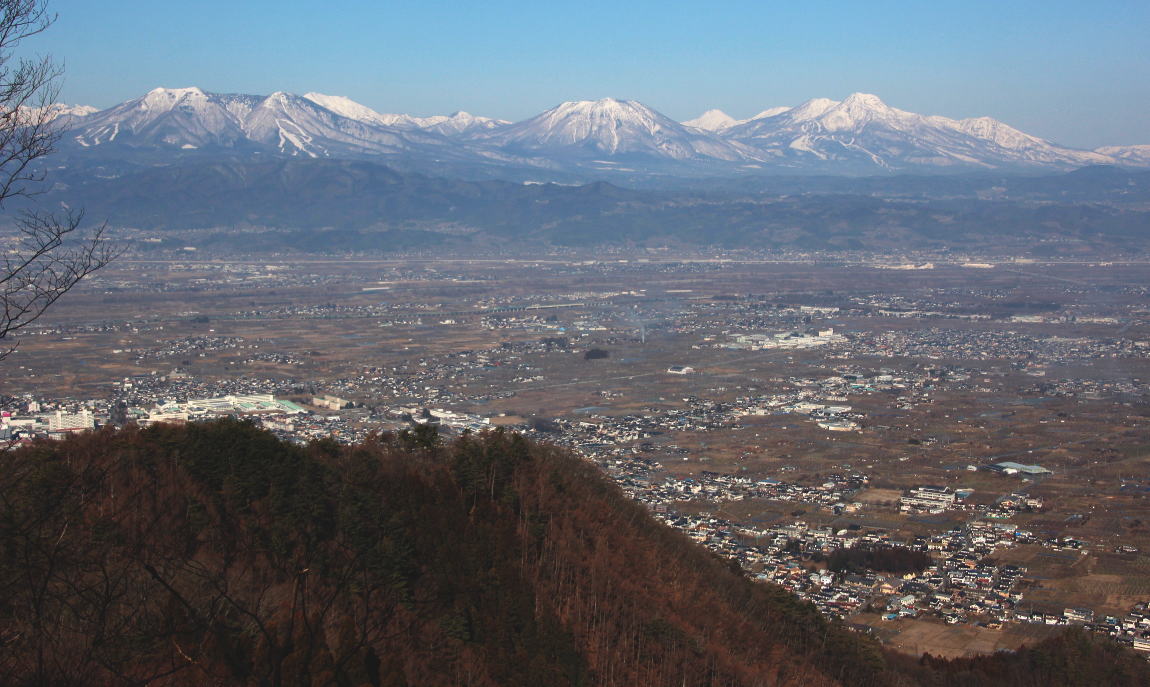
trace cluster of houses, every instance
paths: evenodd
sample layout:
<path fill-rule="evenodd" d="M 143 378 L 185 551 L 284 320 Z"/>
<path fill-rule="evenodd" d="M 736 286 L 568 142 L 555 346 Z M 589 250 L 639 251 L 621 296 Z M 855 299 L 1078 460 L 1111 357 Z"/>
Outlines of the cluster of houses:
<path fill-rule="evenodd" d="M 853 473 L 848 475 L 834 474 L 827 476 L 819 485 L 806 485 L 767 478 L 753 480 L 746 477 L 702 471 L 699 475 L 681 479 L 667 477 L 660 482 L 649 482 L 644 486 L 623 483 L 624 491 L 637 500 L 650 504 L 663 504 L 703 499 L 711 502 L 734 501 L 753 498 L 814 504 L 826 507 L 837 513 L 854 512 L 862 506 L 850 498 L 870 480 L 865 474 Z"/>
<path fill-rule="evenodd" d="M 937 359 L 1041 361 L 1047 365 L 1057 365 L 1094 359 L 1143 358 L 1150 354 L 1150 346 L 1145 342 L 1118 337 L 1110 338 L 1070 338 L 1054 336 L 1038 337 L 1014 331 L 991 329 L 932 329 L 887 329 L 880 332 L 852 336 L 850 349 L 852 353 L 862 356 L 876 356 Z"/>
<path fill-rule="evenodd" d="M 888 619 L 931 616 L 948 623 L 978 623 L 993 628 L 1008 622 L 1029 622 L 1027 612 L 1019 611 L 1026 568 L 994 561 L 998 549 L 1026 545 L 1062 552 L 1084 552 L 1090 544 L 1072 537 L 1041 537 L 996 517 L 1042 509 L 1041 498 L 1012 492 L 989 506 L 972 507 L 961 504 L 968 492 L 924 485 L 906 492 L 903 505 L 916 504 L 924 513 L 970 509 L 973 520 L 942 533 L 898 541 L 883 530 L 856 525 L 840 528 L 807 525 L 804 521 L 758 528 L 705 514 L 690 514 L 678 510 L 685 501 L 716 503 L 754 498 L 809 504 L 835 514 L 856 512 L 864 506 L 851 498 L 870 481 L 867 475 L 858 472 L 832 475 L 815 485 L 708 472 L 682 479 L 667 477 L 662 465 L 639 449 L 626 451 L 605 443 L 582 445 L 583 454 L 600 464 L 630 497 L 646 504 L 657 516 L 715 552 L 738 561 L 755 578 L 779 584 L 812 603 L 828 616 L 846 618 L 866 609 Z M 932 563 L 921 570 L 897 574 L 876 572 L 832 573 L 820 563 L 837 549 L 874 545 L 927 553 Z"/>
<path fill-rule="evenodd" d="M 929 537 L 919 537 L 907 542 L 891 540 L 887 534 L 862 528 L 837 530 L 829 526 L 811 527 L 805 521 L 759 529 L 743 526 L 707 515 L 687 515 L 656 508 L 656 515 L 712 550 L 738 561 L 756 579 L 781 585 L 817 606 L 827 616 L 846 618 L 864 609 L 880 613 L 885 620 L 932 615 L 952 624 L 973 621 L 996 625 L 1012 620 L 1015 606 L 1024 598 L 1018 586 L 1026 570 L 1017 566 L 993 564 L 985 560 L 1003 540 L 989 532 L 980 530 L 977 524 Z M 921 570 L 902 573 L 863 572 L 859 573 L 833 572 L 817 563 L 837 550 L 859 546 L 881 546 L 928 552 L 933 563 Z"/>
<path fill-rule="evenodd" d="M 168 358 L 181 358 L 204 357 L 211 352 L 250 350 L 259 348 L 259 343 L 247 342 L 243 337 L 233 336 L 193 336 L 163 341 L 160 345 L 134 349 L 112 349 L 113 354 L 127 353 L 133 355 L 136 360 L 141 361 L 158 360 Z"/>
<path fill-rule="evenodd" d="M 1076 625 L 1093 632 L 1106 635 L 1135 650 L 1150 655 L 1150 602 L 1137 602 L 1124 616 L 1099 616 L 1090 608 L 1066 608 L 1060 613 L 1035 610 L 1017 612 L 1015 617 L 1018 622 L 1049 625 Z"/>

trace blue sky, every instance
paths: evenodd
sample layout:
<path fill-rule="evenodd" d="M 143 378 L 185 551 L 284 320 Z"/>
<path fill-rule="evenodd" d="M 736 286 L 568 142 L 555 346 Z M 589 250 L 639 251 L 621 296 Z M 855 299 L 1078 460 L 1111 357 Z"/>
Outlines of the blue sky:
<path fill-rule="evenodd" d="M 1079 147 L 1150 142 L 1150 0 L 1047 1 L 884 2 L 880 0 L 719 2 L 580 1 L 405 2 L 334 0 L 325 3 L 263 0 L 142 1 L 48 0 L 60 19 L 47 33 L 27 43 L 23 50 L 51 55 L 65 65 L 62 100 L 105 107 L 139 95 L 156 86 L 198 86 L 209 91 L 257 93 L 317 91 L 350 97 L 380 111 L 425 115 L 460 110 L 517 121 L 565 100 L 617 97 L 640 100 L 676 119 L 686 119 L 714 106 L 742 118 L 774 105 L 793 105 L 812 97 L 842 98 L 854 91 L 876 93 L 895 108 L 954 117 L 990 115 L 1030 133 Z"/>

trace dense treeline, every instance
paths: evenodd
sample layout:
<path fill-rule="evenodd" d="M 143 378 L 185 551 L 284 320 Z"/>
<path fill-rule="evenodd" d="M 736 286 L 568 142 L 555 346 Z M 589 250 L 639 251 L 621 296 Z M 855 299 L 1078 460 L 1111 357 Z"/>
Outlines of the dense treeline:
<path fill-rule="evenodd" d="M 1146 661 L 1107 639 L 1074 629 L 1030 647 L 1023 647 L 1013 652 L 1003 652 L 970 658 L 944 659 L 927 655 L 917 658 L 892 653 L 888 655 L 889 662 L 909 683 L 939 687 L 970 687 L 984 685 L 1009 685 L 1015 687 L 1048 687 L 1055 685 L 1082 687 L 1095 687 L 1103 685 L 1150 685 Z"/>
<path fill-rule="evenodd" d="M 0 683 L 18 685 L 144 684 L 159 685 L 809 685 L 1018 684 L 1020 674 L 1051 684 L 1078 684 L 1069 678 L 1106 669 L 1110 684 L 1144 684 L 1150 674 L 1137 658 L 1081 637 L 1053 647 L 961 663 L 886 655 L 873 641 L 827 622 L 809 605 L 778 588 L 750 582 L 734 567 L 653 520 L 589 465 L 557 450 L 500 431 L 441 444 L 432 427 L 381 437 L 350 448 L 326 440 L 304 447 L 287 444 L 244 422 L 226 421 L 110 431 L 25 447 L 0 456 Z"/>
<path fill-rule="evenodd" d="M 887 545 L 872 545 L 862 544 L 849 548 L 840 548 L 831 553 L 827 559 L 828 569 L 835 573 L 845 572 L 850 573 L 870 570 L 895 573 L 920 572 L 933 563 L 928 553 Z"/>

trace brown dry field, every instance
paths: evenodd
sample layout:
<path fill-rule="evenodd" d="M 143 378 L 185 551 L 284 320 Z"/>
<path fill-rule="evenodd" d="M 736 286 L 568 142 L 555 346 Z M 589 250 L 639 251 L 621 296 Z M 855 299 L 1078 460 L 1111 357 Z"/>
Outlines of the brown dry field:
<path fill-rule="evenodd" d="M 920 655 L 924 653 L 951 658 L 990 653 L 1002 649 L 1014 650 L 1024 644 L 1030 644 L 1060 632 L 1064 628 L 1050 627 L 1039 625 L 1004 625 L 1002 629 L 995 630 L 968 624 L 949 625 L 936 619 L 902 619 L 884 622 L 877 614 L 861 614 L 852 618 L 852 621 L 874 628 L 874 634 L 889 647 L 913 655 Z"/>

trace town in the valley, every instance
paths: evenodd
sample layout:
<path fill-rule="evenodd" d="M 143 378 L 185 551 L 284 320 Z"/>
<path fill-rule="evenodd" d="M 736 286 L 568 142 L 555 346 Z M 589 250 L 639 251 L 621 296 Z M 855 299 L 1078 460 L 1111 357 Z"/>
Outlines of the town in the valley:
<path fill-rule="evenodd" d="M 904 650 L 952 655 L 1014 647 L 1079 624 L 1150 654 L 1150 260 L 1108 256 L 1056 261 L 995 255 L 812 254 L 654 250 L 453 258 L 440 255 L 250 257 L 132 252 L 92 277 L 11 340 L 16 348 L 4 358 L 2 437 L 9 446 L 113 426 L 240 416 L 288 439 L 358 441 L 374 434 L 433 424 L 445 438 L 464 432 L 515 431 L 568 448 L 600 466 L 625 492 L 666 523 L 739 565 L 754 579 L 784 586 L 819 609 Z"/>

